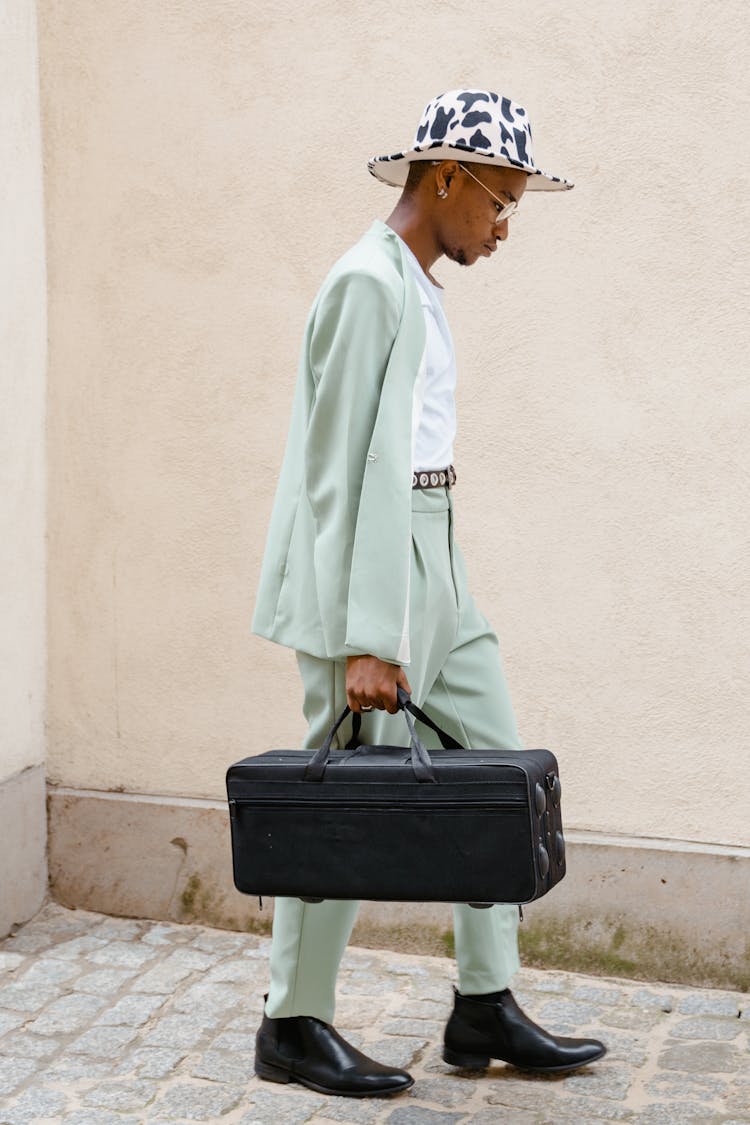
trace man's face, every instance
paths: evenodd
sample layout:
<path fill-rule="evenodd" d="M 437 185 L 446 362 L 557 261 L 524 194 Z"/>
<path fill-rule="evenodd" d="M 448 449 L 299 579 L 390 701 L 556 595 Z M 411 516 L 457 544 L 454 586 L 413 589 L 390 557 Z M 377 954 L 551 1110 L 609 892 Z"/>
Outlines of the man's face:
<path fill-rule="evenodd" d="M 507 240 L 510 217 L 498 222 L 498 215 L 504 204 L 521 201 L 529 176 L 521 170 L 469 163 L 470 175 L 455 162 L 448 162 L 456 170 L 449 180 L 445 211 L 438 209 L 440 238 L 443 254 L 462 265 L 471 265 L 480 257 L 494 254 L 498 241 Z"/>

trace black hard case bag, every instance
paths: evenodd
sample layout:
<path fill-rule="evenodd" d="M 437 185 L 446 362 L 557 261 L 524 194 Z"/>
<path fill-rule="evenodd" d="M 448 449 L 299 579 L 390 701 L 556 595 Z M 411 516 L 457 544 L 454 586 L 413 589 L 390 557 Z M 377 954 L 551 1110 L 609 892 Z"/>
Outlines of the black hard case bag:
<path fill-rule="evenodd" d="M 562 831 L 558 766 L 554 754 L 543 749 L 512 752 L 464 749 L 398 690 L 411 735 L 411 747 L 355 746 L 360 720 L 355 714 L 355 735 L 346 750 L 331 750 L 333 736 L 350 710 L 345 708 L 319 751 L 279 750 L 244 759 L 228 768 L 227 779 L 235 886 L 243 893 L 319 899 L 349 899 L 523 904 L 545 895 L 565 875 L 565 848 Z M 443 749 L 426 751 L 415 729 L 412 714 L 438 733 Z"/>

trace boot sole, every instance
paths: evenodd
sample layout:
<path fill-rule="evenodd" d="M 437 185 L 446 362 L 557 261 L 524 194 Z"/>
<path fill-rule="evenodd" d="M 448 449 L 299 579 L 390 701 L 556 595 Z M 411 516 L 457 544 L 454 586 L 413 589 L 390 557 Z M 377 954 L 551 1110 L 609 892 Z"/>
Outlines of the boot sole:
<path fill-rule="evenodd" d="M 320 1093 L 332 1096 L 347 1097 L 385 1097 L 403 1093 L 414 1085 L 413 1077 L 409 1083 L 396 1088 L 378 1090 L 374 1089 L 363 1091 L 349 1091 L 333 1088 L 329 1088 L 314 1082 L 298 1074 L 294 1074 L 283 1068 L 259 1060 L 256 1055 L 254 1067 L 256 1075 L 260 1078 L 265 1080 L 283 1084 L 295 1082 Z"/>
<path fill-rule="evenodd" d="M 555 1066 L 527 1066 L 496 1056 L 483 1056 L 461 1053 L 444 1047 L 442 1055 L 443 1060 L 450 1065 L 466 1069 L 485 1069 L 489 1067 L 491 1060 L 495 1058 L 523 1072 L 542 1074 L 552 1074 L 565 1073 L 580 1069 L 602 1058 L 606 1053 L 606 1047 L 598 1053 L 583 1061 Z"/>

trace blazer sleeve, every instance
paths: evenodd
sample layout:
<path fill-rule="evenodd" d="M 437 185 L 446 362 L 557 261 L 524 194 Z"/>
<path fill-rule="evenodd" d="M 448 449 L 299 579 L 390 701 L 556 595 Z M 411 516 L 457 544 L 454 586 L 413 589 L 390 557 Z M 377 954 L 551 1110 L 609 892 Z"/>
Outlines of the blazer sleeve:
<path fill-rule="evenodd" d="M 394 288 L 373 274 L 352 271 L 339 276 L 320 299 L 309 340 L 309 360 L 315 387 L 305 447 L 305 473 L 309 500 L 315 523 L 314 571 L 327 652 L 334 659 L 364 651 L 391 662 L 398 662 L 399 644 L 382 631 L 382 621 L 403 620 L 407 592 L 387 580 L 376 588 L 356 591 L 356 604 L 369 606 L 364 633 L 360 629 L 356 648 L 347 644 L 347 608 L 359 576 L 352 572 L 352 558 L 358 519 L 387 520 L 378 502 L 369 506 L 369 510 L 360 514 L 360 500 L 371 439 L 380 407 L 381 392 L 393 344 L 399 329 L 401 310 Z"/>

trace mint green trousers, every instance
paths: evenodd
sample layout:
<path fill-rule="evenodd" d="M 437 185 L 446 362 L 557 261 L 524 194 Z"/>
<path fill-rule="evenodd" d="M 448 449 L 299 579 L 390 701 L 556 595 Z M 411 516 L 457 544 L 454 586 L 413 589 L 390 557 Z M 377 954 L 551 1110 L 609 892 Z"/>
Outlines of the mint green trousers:
<path fill-rule="evenodd" d="M 410 592 L 410 663 L 406 670 L 414 701 L 465 746 L 518 750 L 521 746 L 501 664 L 497 639 L 468 592 L 464 563 L 453 537 L 453 494 L 444 488 L 413 492 L 412 557 Z M 353 928 L 359 902 L 335 899 L 309 905 L 298 899 L 280 897 L 275 900 L 267 1014 L 272 1017 L 308 1015 L 333 1023 L 337 969 Z M 504 904 L 481 910 L 458 904 L 453 907 L 459 991 L 468 995 L 505 989 L 519 966 L 517 941 L 518 907 Z M 346 703 L 344 661 L 329 661 L 298 652 L 297 657 L 304 688 L 304 713 L 309 725 L 305 746 L 318 748 Z M 408 731 L 403 715 L 376 711 L 362 715 L 362 741 L 368 744 L 407 745 Z M 422 725 L 419 732 L 428 748 L 440 745 L 434 733 Z M 351 728 L 344 722 L 338 746 L 345 744 Z"/>

